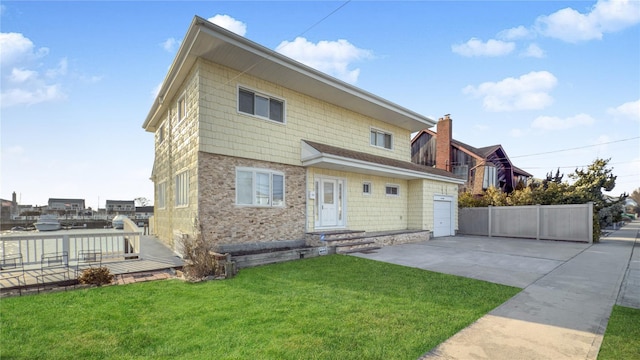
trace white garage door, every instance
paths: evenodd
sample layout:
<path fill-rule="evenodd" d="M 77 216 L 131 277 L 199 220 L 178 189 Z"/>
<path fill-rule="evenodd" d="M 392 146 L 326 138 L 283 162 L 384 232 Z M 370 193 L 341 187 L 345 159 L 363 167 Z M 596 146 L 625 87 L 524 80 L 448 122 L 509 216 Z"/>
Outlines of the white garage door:
<path fill-rule="evenodd" d="M 433 237 L 448 236 L 453 235 L 452 230 L 452 225 L 451 210 L 452 202 L 448 201 L 434 201 L 434 226 Z"/>

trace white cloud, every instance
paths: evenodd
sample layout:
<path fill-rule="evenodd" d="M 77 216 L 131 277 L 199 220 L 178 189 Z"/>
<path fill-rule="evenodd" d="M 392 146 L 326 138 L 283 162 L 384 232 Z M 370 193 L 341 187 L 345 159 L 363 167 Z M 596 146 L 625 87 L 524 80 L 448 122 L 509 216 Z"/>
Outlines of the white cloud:
<path fill-rule="evenodd" d="M 564 130 L 580 126 L 585 126 L 592 125 L 595 121 L 592 117 L 586 114 L 579 114 L 572 117 L 564 118 L 555 117 L 547 116 L 541 116 L 537 118 L 532 122 L 531 127 L 537 129 L 554 131 L 555 130 Z"/>
<path fill-rule="evenodd" d="M 43 47 L 38 49 L 34 49 L 35 47 L 32 41 L 19 33 L 0 33 L 0 47 L 2 50 L 0 53 L 0 61 L 3 65 L 3 67 L 10 67 L 23 62 L 30 62 L 36 59 L 47 55 L 50 49 Z"/>
<path fill-rule="evenodd" d="M 498 33 L 498 38 L 506 40 L 515 40 L 532 37 L 533 35 L 530 30 L 523 26 L 519 26 L 514 28 L 504 30 Z"/>
<path fill-rule="evenodd" d="M 521 129 L 512 129 L 509 131 L 509 135 L 514 138 L 519 138 L 524 136 L 526 132 Z"/>
<path fill-rule="evenodd" d="M 239 21 L 228 15 L 218 14 L 208 19 L 208 21 L 235 33 L 241 36 L 245 36 L 247 31 L 247 27 L 245 23 Z"/>
<path fill-rule="evenodd" d="M 60 77 L 67 75 L 67 60 L 63 59 L 53 68 L 43 68 L 42 62 L 49 52 L 48 47 L 36 48 L 32 41 L 19 33 L 0 33 L 0 62 L 2 63 L 1 74 L 3 86 L 0 95 L 0 106 L 4 108 L 19 105 L 31 105 L 44 102 L 66 99 L 66 95 L 62 90 L 62 86 L 59 82 Z"/>
<path fill-rule="evenodd" d="M 294 59 L 306 65 L 333 76 L 347 82 L 352 83 L 356 83 L 360 72 L 360 68 L 350 69 L 351 63 L 373 58 L 373 53 L 368 50 L 358 48 L 346 40 L 342 39 L 335 41 L 320 41 L 317 43 L 313 43 L 302 37 L 297 37 L 293 42 L 284 41 L 277 46 L 276 50 L 284 55 Z"/>
<path fill-rule="evenodd" d="M 486 42 L 476 38 L 473 38 L 463 44 L 452 45 L 451 48 L 453 52 L 466 57 L 485 56 L 490 57 L 494 57 L 506 55 L 512 52 L 515 48 L 515 44 L 512 42 L 507 42 L 499 40 L 491 39 Z"/>
<path fill-rule="evenodd" d="M 530 44 L 527 48 L 526 50 L 521 53 L 521 56 L 525 57 L 544 58 L 545 56 L 545 52 L 536 44 Z"/>
<path fill-rule="evenodd" d="M 626 118 L 640 122 L 640 99 L 625 103 L 617 107 L 608 109 L 607 112 L 611 115 L 618 117 Z"/>
<path fill-rule="evenodd" d="M 600 0 L 591 8 L 590 12 L 583 14 L 571 8 L 564 8 L 550 15 L 541 16 L 536 19 L 535 26 L 538 33 L 544 36 L 559 39 L 566 42 L 574 43 L 591 40 L 601 39 L 605 33 L 615 32 L 640 23 L 640 2 L 636 0 L 614 0 L 608 1 Z"/>
<path fill-rule="evenodd" d="M 160 44 L 164 50 L 171 53 L 175 52 L 177 48 L 180 44 L 181 42 L 172 37 L 166 40 L 162 43 Z"/>
<path fill-rule="evenodd" d="M 486 82 L 476 86 L 469 85 L 463 89 L 463 93 L 483 98 L 483 106 L 485 110 L 497 112 L 504 111 L 531 110 L 542 109 L 548 106 L 553 102 L 553 98 L 547 93 L 557 85 L 557 78 L 549 72 L 545 71 L 533 72 L 523 75 L 518 78 L 507 78 L 497 82 Z"/>
<path fill-rule="evenodd" d="M 64 59 L 61 59 L 56 68 L 49 69 L 45 71 L 45 76 L 48 78 L 54 79 L 58 77 L 66 75 L 68 70 L 68 62 L 66 58 L 62 58 Z"/>

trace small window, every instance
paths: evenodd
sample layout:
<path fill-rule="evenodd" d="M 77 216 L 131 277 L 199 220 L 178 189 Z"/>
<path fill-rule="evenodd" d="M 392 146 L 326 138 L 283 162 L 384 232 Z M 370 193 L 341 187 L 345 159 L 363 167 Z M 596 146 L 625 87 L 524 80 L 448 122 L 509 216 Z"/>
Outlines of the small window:
<path fill-rule="evenodd" d="M 176 175 L 175 194 L 175 204 L 177 207 L 184 206 L 188 206 L 189 184 L 189 174 L 188 170 L 183 172 Z"/>
<path fill-rule="evenodd" d="M 386 195 L 391 196 L 399 196 L 399 186 L 397 185 L 386 185 L 385 189 Z"/>
<path fill-rule="evenodd" d="M 267 207 L 284 206 L 284 174 L 264 169 L 237 169 L 236 176 L 236 204 L 241 205 L 263 206 Z"/>
<path fill-rule="evenodd" d="M 372 191 L 371 190 L 371 183 L 367 182 L 364 182 L 363 185 L 363 190 L 362 190 L 364 195 L 370 195 Z"/>
<path fill-rule="evenodd" d="M 279 122 L 284 124 L 284 101 L 260 94 L 241 88 L 239 89 L 238 104 L 238 110 L 241 112 L 257 116 Z"/>
<path fill-rule="evenodd" d="M 177 105 L 177 121 L 180 122 L 185 118 L 186 118 L 187 113 L 187 109 L 186 104 L 185 95 L 182 95 L 179 99 Z"/>
<path fill-rule="evenodd" d="M 377 130 L 372 129 L 370 135 L 370 141 L 371 145 L 388 149 L 392 149 L 392 135 L 388 133 Z"/>

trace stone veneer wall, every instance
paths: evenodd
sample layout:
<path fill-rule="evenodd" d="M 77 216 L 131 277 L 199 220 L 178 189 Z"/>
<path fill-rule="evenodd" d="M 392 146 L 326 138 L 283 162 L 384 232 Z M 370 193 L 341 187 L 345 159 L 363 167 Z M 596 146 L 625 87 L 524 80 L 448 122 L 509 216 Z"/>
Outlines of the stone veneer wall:
<path fill-rule="evenodd" d="M 215 246 L 229 244 L 252 243 L 303 239 L 305 232 L 305 195 L 306 173 L 305 168 L 281 164 L 200 152 L 198 164 L 199 184 L 199 219 L 205 239 Z M 261 168 L 283 172 L 285 176 L 285 207 L 277 207 L 239 206 L 235 204 L 236 194 L 236 167 Z"/>

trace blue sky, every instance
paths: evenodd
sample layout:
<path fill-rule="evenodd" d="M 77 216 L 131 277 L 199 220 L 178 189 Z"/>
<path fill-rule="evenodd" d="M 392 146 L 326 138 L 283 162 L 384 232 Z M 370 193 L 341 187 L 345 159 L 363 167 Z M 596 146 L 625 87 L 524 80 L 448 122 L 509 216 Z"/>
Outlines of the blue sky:
<path fill-rule="evenodd" d="M 320 2 L 176 2 L 168 1 L 60 2 L 4 1 L 0 4 L 1 94 L 1 162 L 0 197 L 10 199 L 14 190 L 21 204 L 45 205 L 49 197 L 85 198 L 87 206 L 103 208 L 106 200 L 122 200 L 144 197 L 153 200 L 153 184 L 149 179 L 153 162 L 153 135 L 140 128 L 194 15 L 201 16 L 257 42 L 407 108 L 435 119 L 451 113 L 454 138 L 478 148 L 501 143 L 515 165 L 539 177 L 558 168 L 567 174 L 600 158 L 611 158 L 610 165 L 618 179 L 614 195 L 640 188 L 640 1 L 628 1 L 433 1 L 387 2 L 382 1 Z"/>

